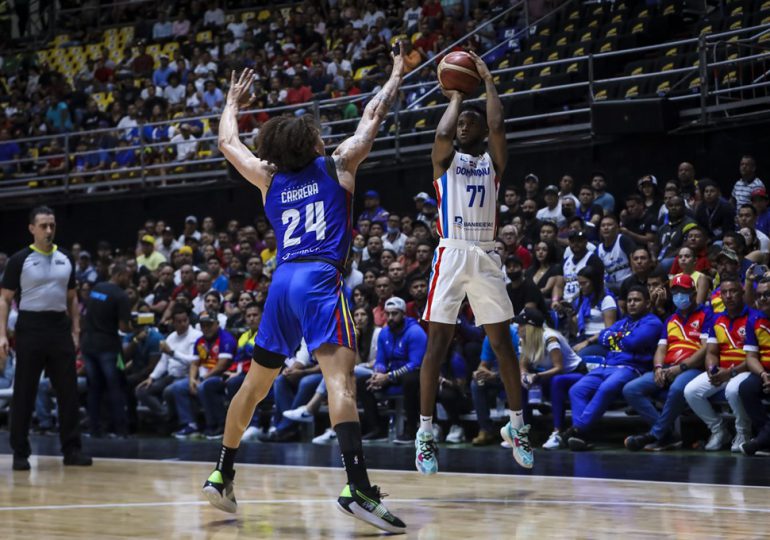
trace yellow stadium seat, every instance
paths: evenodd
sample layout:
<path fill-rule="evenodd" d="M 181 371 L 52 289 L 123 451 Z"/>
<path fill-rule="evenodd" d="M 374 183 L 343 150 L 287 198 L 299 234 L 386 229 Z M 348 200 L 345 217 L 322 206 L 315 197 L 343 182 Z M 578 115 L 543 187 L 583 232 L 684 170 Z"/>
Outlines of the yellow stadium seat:
<path fill-rule="evenodd" d="M 257 17 L 256 13 L 252 11 L 246 11 L 241 14 L 241 20 L 242 22 L 246 22 L 249 20 Z"/>
<path fill-rule="evenodd" d="M 258 15 L 258 20 L 261 22 L 267 20 L 269 20 L 271 16 L 271 11 L 266 9 L 261 11 L 260 11 Z"/>
<path fill-rule="evenodd" d="M 213 35 L 211 31 L 203 31 L 197 33 L 195 39 L 196 43 L 209 43 L 213 41 Z"/>
<path fill-rule="evenodd" d="M 364 66 L 357 69 L 355 73 L 353 78 L 357 81 L 360 80 L 367 75 L 369 71 L 375 67 L 375 65 L 370 65 L 368 66 Z"/>

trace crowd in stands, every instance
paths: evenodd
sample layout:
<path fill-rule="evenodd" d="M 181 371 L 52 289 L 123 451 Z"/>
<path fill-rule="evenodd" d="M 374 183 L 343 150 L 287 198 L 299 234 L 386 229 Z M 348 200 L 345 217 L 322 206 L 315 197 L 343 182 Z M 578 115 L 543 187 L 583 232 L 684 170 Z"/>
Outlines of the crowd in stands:
<path fill-rule="evenodd" d="M 31 55 L 2 57 L 0 95 L 0 167 L 5 177 L 22 174 L 48 176 L 69 172 L 74 181 L 120 178 L 122 168 L 168 164 L 169 170 L 195 159 L 217 157 L 216 140 L 218 120 L 199 117 L 220 113 L 232 70 L 254 69 L 257 76 L 251 108 L 262 111 L 239 117 L 240 133 L 256 134 L 261 124 L 275 114 L 284 114 L 282 107 L 376 91 L 389 75 L 391 45 L 397 40 L 407 41 L 407 71 L 414 70 L 480 23 L 507 9 L 504 0 L 474 2 L 419 0 L 357 0 L 295 4 L 288 7 L 238 5 L 226 10 L 218 0 L 181 2 L 122 4 L 106 14 L 109 23 L 131 23 L 131 37 L 119 50 L 122 40 L 109 41 L 103 27 L 93 25 L 89 11 L 62 24 L 68 28 L 67 42 L 55 45 L 50 56 Z M 462 47 L 483 51 L 502 41 L 507 31 L 520 25 L 520 8 L 491 24 Z M 357 119 L 365 103 L 350 101 L 320 111 L 321 122 Z M 435 64 L 425 67 L 412 82 L 435 82 Z M 334 135 L 354 125 L 337 124 L 323 127 L 327 143 L 335 140 Z M 86 55 L 82 63 L 57 49 L 65 47 L 84 47 L 72 56 Z M 411 102 L 428 89 L 408 91 L 403 99 Z M 48 137 L 33 142 L 12 142 L 27 137 Z M 293 115 L 308 112 L 309 105 L 288 112 Z M 103 130 L 79 136 L 78 131 Z M 70 134 L 66 141 L 60 134 Z"/>
<path fill-rule="evenodd" d="M 552 433 L 542 433 L 545 449 L 589 450 L 604 415 L 611 407 L 632 407 L 649 426 L 649 432 L 629 434 L 624 443 L 629 450 L 677 448 L 683 443 L 675 420 L 689 408 L 710 430 L 705 450 L 730 449 L 751 454 L 770 446 L 764 400 L 770 383 L 770 278 L 767 243 L 770 232 L 770 199 L 751 155 L 740 158 L 736 181 L 728 192 L 684 161 L 665 183 L 650 173 L 638 178 L 637 191 L 621 200 L 607 189 L 620 181 L 599 171 L 579 185 L 569 173 L 548 186 L 532 173 L 520 185 L 501 188 L 496 249 L 516 316 L 510 328 L 521 367 L 527 415 L 549 410 Z M 81 372 L 88 396 L 89 430 L 95 437 L 109 432 L 124 436 L 142 426 L 179 437 L 221 437 L 228 403 L 249 369 L 254 340 L 276 263 L 276 236 L 262 215 L 249 225 L 232 220 L 218 228 L 213 219 L 188 216 L 181 231 L 162 220 L 146 220 L 130 250 L 117 251 L 105 240 L 91 252 L 77 244 L 72 247 L 83 314 L 93 319 L 91 293 L 97 283 L 109 281 L 127 292 L 121 363 L 95 373 L 86 361 Z M 420 370 L 429 328 L 422 315 L 431 294 L 431 266 L 438 240 L 436 229 L 437 202 L 428 193 L 418 193 L 410 210 L 399 215 L 382 207 L 377 191 L 367 191 L 364 211 L 358 216 L 343 282 L 355 328 L 341 329 L 356 334 L 357 389 L 366 441 L 390 438 L 396 443 L 413 443 L 417 426 Z M 485 445 L 497 442 L 493 409 L 503 407 L 497 361 L 468 304 L 464 304 L 441 376 L 438 398 L 446 442 Z M 304 345 L 290 359 L 244 437 L 276 442 L 299 439 L 303 424 L 316 420 L 316 443 L 335 438 L 331 428 L 324 432 L 326 388 L 317 363 Z M 41 432 L 54 428 L 49 386 L 43 384 L 38 397 L 37 423 Z M 11 385 L 13 361 L 0 366 L 0 385 Z M 389 410 L 403 410 L 404 425 L 389 423 Z M 719 410 L 725 401 L 735 419 L 734 427 Z M 137 410 L 143 411 L 149 423 L 138 424 Z M 0 274 L 6 257 L 0 253 Z"/>

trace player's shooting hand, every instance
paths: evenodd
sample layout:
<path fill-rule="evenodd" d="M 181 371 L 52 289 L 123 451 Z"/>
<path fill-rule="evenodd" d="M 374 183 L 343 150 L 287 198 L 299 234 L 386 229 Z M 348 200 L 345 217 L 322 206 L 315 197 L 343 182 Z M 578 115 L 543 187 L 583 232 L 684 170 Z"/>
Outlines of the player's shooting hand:
<path fill-rule="evenodd" d="M 486 64 L 476 53 L 472 51 L 468 51 L 468 53 L 475 62 L 477 71 L 482 80 L 487 81 L 493 79 L 492 75 L 488 68 Z"/>
<path fill-rule="evenodd" d="M 405 52 L 404 40 L 399 40 L 397 45 L 398 51 L 397 55 L 395 51 L 396 45 L 394 47 L 391 51 L 391 55 L 393 62 L 392 74 L 403 75 L 405 66 L 404 60 Z"/>
<path fill-rule="evenodd" d="M 459 99 L 461 101 L 465 99 L 465 95 L 459 91 L 446 89 L 442 86 L 440 86 L 443 95 L 451 101 Z"/>
<path fill-rule="evenodd" d="M 254 70 L 247 68 L 243 70 L 240 76 L 236 78 L 236 71 L 232 70 L 230 87 L 227 96 L 227 104 L 242 108 L 247 108 L 255 101 L 256 97 L 252 92 L 252 85 L 255 79 Z"/>

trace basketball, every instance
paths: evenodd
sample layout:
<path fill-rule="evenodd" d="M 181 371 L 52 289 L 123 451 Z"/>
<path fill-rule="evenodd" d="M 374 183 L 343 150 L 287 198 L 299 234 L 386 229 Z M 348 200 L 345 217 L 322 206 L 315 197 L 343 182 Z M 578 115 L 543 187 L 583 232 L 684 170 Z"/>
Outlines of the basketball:
<path fill-rule="evenodd" d="M 475 63 L 472 57 L 467 52 L 461 51 L 456 52 L 452 52 L 445 56 L 440 63 L 437 70 L 439 82 L 443 89 L 458 91 L 466 95 L 473 94 L 477 89 L 481 79 L 477 71 Z"/>

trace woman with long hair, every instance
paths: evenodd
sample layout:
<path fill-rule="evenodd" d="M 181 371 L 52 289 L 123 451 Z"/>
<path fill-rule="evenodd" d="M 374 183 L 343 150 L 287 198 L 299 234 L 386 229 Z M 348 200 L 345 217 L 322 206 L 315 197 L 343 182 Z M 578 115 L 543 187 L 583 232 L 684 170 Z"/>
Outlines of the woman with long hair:
<path fill-rule="evenodd" d="M 553 289 L 560 279 L 563 279 L 563 266 L 561 263 L 557 246 L 553 242 L 539 241 L 535 247 L 535 256 L 531 265 L 525 273 L 525 278 L 531 279 L 541 291 L 545 298 L 549 298 Z"/>
<path fill-rule="evenodd" d="M 354 375 L 357 379 L 371 376 L 373 366 L 377 353 L 377 341 L 381 328 L 374 325 L 374 317 L 369 306 L 353 308 L 353 318 L 356 336 L 357 353 L 356 364 L 354 368 Z M 313 396 L 306 404 L 294 409 L 284 411 L 283 416 L 291 420 L 299 422 L 312 422 L 327 397 L 326 381 L 322 380 L 318 385 Z M 314 438 L 312 442 L 316 444 L 323 444 L 337 439 L 333 428 L 328 428 L 324 433 Z"/>
<path fill-rule="evenodd" d="M 697 258 L 693 249 L 687 246 L 682 246 L 678 251 L 677 258 L 678 266 L 681 271 L 678 275 L 683 274 L 687 274 L 692 278 L 696 285 L 696 302 L 701 305 L 707 300 L 711 289 L 711 279 L 696 269 Z"/>
<path fill-rule="evenodd" d="M 579 295 L 572 304 L 571 335 L 574 335 L 573 349 L 582 359 L 591 356 L 606 356 L 608 350 L 598 343 L 598 337 L 601 331 L 615 323 L 619 317 L 618 303 L 614 296 L 605 290 L 603 272 L 589 265 L 585 267 L 578 272 Z"/>
<path fill-rule="evenodd" d="M 555 449 L 561 445 L 559 435 L 564 425 L 566 404 L 569 388 L 587 372 L 583 361 L 571 347 L 563 334 L 546 326 L 544 315 L 534 308 L 526 308 L 517 316 L 516 321 L 519 325 L 519 334 L 521 349 L 519 359 L 522 383 L 523 401 L 526 410 L 531 409 L 527 403 L 530 390 L 535 386 L 539 386 L 544 396 L 551 398 L 554 428 L 552 434 L 542 447 L 546 449 Z"/>

